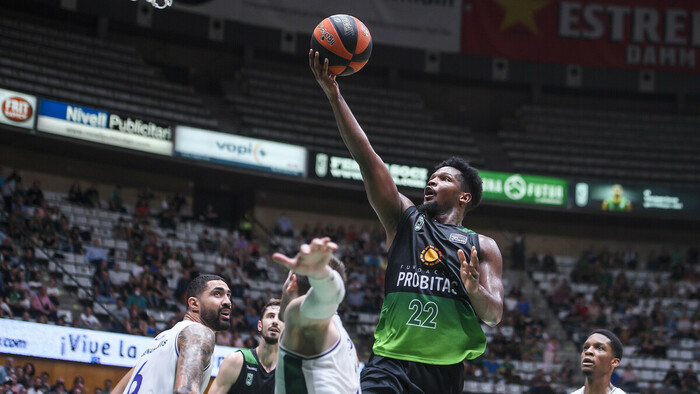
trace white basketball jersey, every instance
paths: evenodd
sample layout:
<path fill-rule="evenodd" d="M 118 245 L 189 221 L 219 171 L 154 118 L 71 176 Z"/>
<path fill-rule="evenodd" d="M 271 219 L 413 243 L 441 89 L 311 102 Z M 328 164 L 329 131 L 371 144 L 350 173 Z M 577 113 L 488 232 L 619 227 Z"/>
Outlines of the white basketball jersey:
<path fill-rule="evenodd" d="M 616 387 L 613 387 L 612 391 L 608 394 L 627 394 L 623 390 Z M 571 393 L 572 394 L 583 394 L 584 392 L 585 386 Z"/>
<path fill-rule="evenodd" d="M 286 349 L 280 344 L 279 346 L 275 380 L 275 394 L 357 394 L 361 393 L 358 360 L 355 347 L 347 332 L 344 328 L 337 313 L 332 320 L 336 326 L 340 335 L 338 342 L 330 349 L 318 356 L 303 356 Z"/>
<path fill-rule="evenodd" d="M 154 339 L 153 343 L 140 357 L 135 367 L 124 394 L 135 394 L 172 393 L 174 389 L 175 377 L 179 354 L 177 346 L 177 337 L 183 329 L 192 324 L 201 324 L 189 320 L 185 320 L 178 323 L 172 328 L 161 333 Z M 200 392 L 203 393 L 209 382 L 212 371 L 211 358 L 204 372 Z"/>

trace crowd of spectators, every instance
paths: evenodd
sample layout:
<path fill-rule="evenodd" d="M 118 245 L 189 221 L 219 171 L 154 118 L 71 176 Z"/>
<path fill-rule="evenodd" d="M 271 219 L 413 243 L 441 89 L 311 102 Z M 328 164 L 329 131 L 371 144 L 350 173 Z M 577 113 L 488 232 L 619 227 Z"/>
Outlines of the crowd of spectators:
<path fill-rule="evenodd" d="M 0 394 L 10 393 L 15 394 L 83 394 L 89 393 L 100 394 L 108 394 L 112 392 L 113 383 L 111 379 L 106 379 L 101 387 L 90 388 L 85 385 L 85 378 L 81 375 L 75 376 L 72 380 L 72 384 L 67 384 L 64 377 L 57 377 L 53 380 L 47 371 L 37 372 L 34 366 L 30 361 L 21 366 L 17 365 L 13 357 L 6 357 L 4 365 L 0 366 Z"/>
<path fill-rule="evenodd" d="M 698 249 L 694 246 L 685 250 L 662 248 L 659 253 L 651 251 L 644 260 L 631 248 L 611 252 L 604 246 L 599 252 L 591 249 L 582 252 L 569 272 L 562 272 L 541 287 L 551 308 L 561 320 L 569 338 L 578 344 L 585 338 L 581 336 L 595 328 L 607 327 L 618 335 L 627 350 L 627 357 L 648 357 L 658 359 L 667 359 L 669 349 L 679 349 L 682 340 L 700 341 L 700 309 L 688 305 L 689 300 L 700 300 L 700 290 Z M 665 377 L 653 390 L 664 390 L 669 393 L 675 390 L 698 390 L 697 373 L 690 362 L 682 374 L 672 365 Z M 541 257 L 535 254 L 528 260 L 528 266 L 534 271 L 558 273 L 558 265 L 550 252 Z M 613 378 L 618 385 L 631 391 L 636 391 L 640 380 L 631 367 L 616 372 Z M 700 349 L 693 345 L 689 348 L 693 353 L 691 360 L 698 358 Z M 587 284 L 587 292 L 573 291 L 577 284 Z M 635 280 L 643 273 L 642 280 Z"/>
<path fill-rule="evenodd" d="M 6 234 L 0 234 L 0 316 L 140 335 L 154 336 L 181 320 L 186 284 L 205 268 L 221 276 L 230 283 L 234 298 L 231 329 L 217 334 L 217 344 L 249 348 L 257 345 L 256 329 L 260 311 L 267 300 L 280 294 L 271 286 L 263 294 L 249 295 L 250 281 L 269 281 L 272 251 L 263 246 L 246 231 L 205 229 L 195 244 L 182 247 L 171 247 L 169 230 L 176 230 L 180 222 L 178 214 L 187 201 L 180 193 L 162 201 L 159 214 L 144 209 L 155 196 L 148 188 L 140 192 L 134 215 L 124 214 L 112 228 L 112 237 L 129 245 L 124 255 L 102 246 L 89 230 L 71 224 L 58 208 L 47 205 L 38 181 L 25 190 L 16 171 L 3 182 L 4 209 L 9 215 Z M 598 327 L 609 327 L 620 336 L 625 346 L 635 349 L 637 354 L 662 358 L 682 339 L 700 340 L 700 313 L 681 302 L 661 304 L 663 299 L 699 299 L 697 248 L 684 252 L 664 250 L 641 260 L 633 250 L 610 252 L 605 249 L 598 252 L 585 251 L 573 268 L 542 287 L 551 308 L 574 343 L 582 341 L 580 335 Z M 517 362 L 541 362 L 562 367 L 536 371 L 527 377 L 537 392 L 559 392 L 579 379 L 578 366 L 559 358 L 559 340 L 548 333 L 547 322 L 532 306 L 527 297 L 516 285 L 507 292 L 504 318 L 499 327 L 486 331 L 490 338 L 487 354 L 465 363 L 465 373 L 473 379 L 522 383 L 525 377 L 515 366 Z M 283 213 L 275 223 L 273 233 L 297 245 L 320 236 L 328 236 L 339 245 L 338 254 L 348 268 L 347 298 L 339 311 L 352 326 L 358 314 L 377 315 L 381 309 L 386 258 L 384 233 L 380 226 L 339 225 L 319 222 L 298 227 Z M 34 251 L 26 240 L 59 252 L 81 254 L 85 264 L 94 267 L 91 294 L 97 302 L 112 305 L 109 316 L 96 316 L 90 302 L 85 304 L 82 312 L 68 323 L 57 314 L 62 287 L 40 274 Z M 525 259 L 524 246 L 518 255 L 528 270 L 549 273 L 560 272 L 559 264 L 550 252 Z M 679 389 L 697 388 L 696 374 L 691 370 L 676 371 L 674 366 L 661 385 Z M 77 182 L 67 197 L 75 204 L 100 207 L 99 193 L 94 185 L 83 194 Z M 632 369 L 621 369 L 615 377 L 623 387 L 634 388 L 639 380 Z M 125 213 L 121 188 L 116 186 L 104 208 Z M 367 356 L 373 340 L 371 332 L 358 332 L 361 356 Z M 657 273 L 653 280 L 638 283 L 628 278 L 629 273 L 641 270 Z M 167 322 L 156 322 L 154 309 L 172 312 Z M 195 259 L 196 253 L 215 257 L 213 267 Z M 591 293 L 575 292 L 573 284 L 593 284 Z M 201 220 L 212 225 L 218 217 L 203 215 Z"/>

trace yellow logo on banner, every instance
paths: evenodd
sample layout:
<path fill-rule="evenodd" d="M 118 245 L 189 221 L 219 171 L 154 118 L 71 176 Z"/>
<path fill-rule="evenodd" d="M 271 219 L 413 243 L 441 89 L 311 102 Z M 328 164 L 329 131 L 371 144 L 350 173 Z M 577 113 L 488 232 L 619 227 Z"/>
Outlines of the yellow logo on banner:
<path fill-rule="evenodd" d="M 550 3 L 546 0 L 495 0 L 505 8 L 505 15 L 499 30 L 503 31 L 518 23 L 520 23 L 533 33 L 537 35 L 537 27 L 534 16 L 535 12 L 548 5 Z"/>

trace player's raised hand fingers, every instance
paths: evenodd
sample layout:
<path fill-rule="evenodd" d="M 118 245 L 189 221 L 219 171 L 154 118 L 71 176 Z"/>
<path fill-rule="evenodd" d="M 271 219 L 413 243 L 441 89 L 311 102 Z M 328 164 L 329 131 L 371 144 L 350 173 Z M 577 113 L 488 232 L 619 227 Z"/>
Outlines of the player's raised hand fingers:
<path fill-rule="evenodd" d="M 467 263 L 466 256 L 463 250 L 462 249 L 458 249 L 458 257 L 461 264 L 463 266 Z"/>
<path fill-rule="evenodd" d="M 325 250 L 328 251 L 334 252 L 335 251 L 338 249 L 338 245 L 335 243 L 329 240 L 327 241 L 325 245 Z"/>
<path fill-rule="evenodd" d="M 285 255 L 281 253 L 274 253 L 272 256 L 273 260 L 280 264 L 291 268 L 292 266 L 293 268 L 296 264 L 296 259 L 294 258 L 290 258 Z"/>
<path fill-rule="evenodd" d="M 474 267 L 474 269 L 479 270 L 480 263 L 478 258 L 477 253 L 475 246 L 472 246 L 470 261 L 470 266 Z"/>
<path fill-rule="evenodd" d="M 308 244 L 302 244 L 300 248 L 300 254 L 310 254 L 312 251 L 312 249 L 310 245 Z"/>

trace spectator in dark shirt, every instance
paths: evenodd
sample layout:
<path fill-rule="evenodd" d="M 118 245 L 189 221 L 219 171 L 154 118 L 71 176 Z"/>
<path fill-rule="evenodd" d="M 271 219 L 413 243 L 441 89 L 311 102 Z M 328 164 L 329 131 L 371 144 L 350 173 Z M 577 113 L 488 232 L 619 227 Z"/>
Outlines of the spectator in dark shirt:
<path fill-rule="evenodd" d="M 68 195 L 68 201 L 69 201 L 75 204 L 80 204 L 84 203 L 84 196 L 81 188 L 79 182 L 75 181 L 69 190 Z"/>
<path fill-rule="evenodd" d="M 85 204 L 91 207 L 99 207 L 100 205 L 99 190 L 97 189 L 97 185 L 94 181 L 90 187 L 86 190 L 84 194 L 84 198 Z"/>

